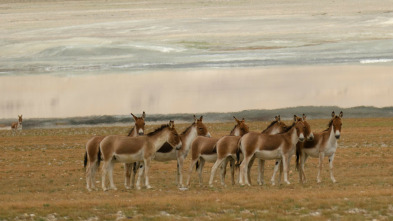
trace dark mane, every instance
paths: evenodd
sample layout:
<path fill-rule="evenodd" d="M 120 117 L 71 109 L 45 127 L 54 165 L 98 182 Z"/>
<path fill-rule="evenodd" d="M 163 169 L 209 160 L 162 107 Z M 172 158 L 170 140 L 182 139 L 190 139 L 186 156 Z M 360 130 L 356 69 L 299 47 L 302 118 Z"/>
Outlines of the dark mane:
<path fill-rule="evenodd" d="M 135 125 L 129 132 L 127 136 L 130 136 L 133 132 L 135 128 Z"/>
<path fill-rule="evenodd" d="M 279 121 L 275 120 L 273 121 L 272 121 L 270 125 L 264 130 L 261 132 L 264 133 L 275 124 Z"/>
<path fill-rule="evenodd" d="M 163 124 L 165 125 L 160 125 L 162 126 L 156 129 L 152 132 L 151 131 L 148 135 L 147 133 L 147 136 L 151 136 L 156 134 L 166 128 L 170 126 L 167 124 Z"/>
<path fill-rule="evenodd" d="M 328 124 L 328 128 L 325 130 L 323 131 L 329 131 L 329 130 L 333 123 L 333 119 L 334 119 L 336 118 L 332 118 L 329 122 Z M 337 116 L 336 115 L 336 117 L 337 117 Z"/>
<path fill-rule="evenodd" d="M 195 125 L 195 122 L 193 123 L 182 132 L 181 135 L 183 135 L 187 133 L 191 128 L 191 127 Z"/>
<path fill-rule="evenodd" d="M 230 133 L 231 135 L 237 126 L 236 124 L 232 130 L 231 131 Z"/>
<path fill-rule="evenodd" d="M 293 122 L 294 123 L 290 126 L 285 128 L 283 132 L 279 133 L 280 134 L 286 133 L 287 132 L 292 129 L 295 125 L 297 123 Z"/>

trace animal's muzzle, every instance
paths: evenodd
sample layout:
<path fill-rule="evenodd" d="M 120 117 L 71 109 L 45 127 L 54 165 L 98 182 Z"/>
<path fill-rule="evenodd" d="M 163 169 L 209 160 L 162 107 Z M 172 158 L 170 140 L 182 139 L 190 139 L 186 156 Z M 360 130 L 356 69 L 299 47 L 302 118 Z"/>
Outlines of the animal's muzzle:
<path fill-rule="evenodd" d="M 340 139 L 340 135 L 335 135 L 336 139 Z"/>
<path fill-rule="evenodd" d="M 176 146 L 176 150 L 180 150 L 182 146 L 182 142 L 180 141 L 178 145 Z"/>
<path fill-rule="evenodd" d="M 140 136 L 145 134 L 143 132 L 139 132 L 138 135 L 140 135 Z"/>

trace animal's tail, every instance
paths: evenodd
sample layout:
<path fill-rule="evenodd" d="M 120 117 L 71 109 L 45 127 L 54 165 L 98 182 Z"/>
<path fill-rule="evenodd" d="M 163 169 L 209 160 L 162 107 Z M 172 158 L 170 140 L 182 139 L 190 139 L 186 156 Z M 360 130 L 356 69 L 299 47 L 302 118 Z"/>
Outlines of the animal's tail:
<path fill-rule="evenodd" d="M 216 145 L 218 144 L 215 144 L 212 151 L 213 153 L 217 153 Z"/>
<path fill-rule="evenodd" d="M 238 143 L 238 147 L 236 151 L 236 161 L 235 166 L 238 167 L 240 166 L 240 159 L 241 145 L 241 139 L 239 139 Z"/>
<path fill-rule="evenodd" d="M 101 166 L 100 165 L 101 160 L 102 162 L 101 155 L 101 149 L 99 145 L 99 150 L 97 156 L 97 167 Z"/>
<path fill-rule="evenodd" d="M 86 168 L 87 164 L 87 152 L 86 150 L 84 157 L 84 168 Z"/>
<path fill-rule="evenodd" d="M 196 172 L 198 170 L 199 166 L 199 159 L 196 163 Z"/>
<path fill-rule="evenodd" d="M 300 159 L 300 155 L 301 153 L 300 148 L 296 148 L 296 170 L 298 170 L 299 172 L 300 168 L 300 161 L 299 163 Z"/>

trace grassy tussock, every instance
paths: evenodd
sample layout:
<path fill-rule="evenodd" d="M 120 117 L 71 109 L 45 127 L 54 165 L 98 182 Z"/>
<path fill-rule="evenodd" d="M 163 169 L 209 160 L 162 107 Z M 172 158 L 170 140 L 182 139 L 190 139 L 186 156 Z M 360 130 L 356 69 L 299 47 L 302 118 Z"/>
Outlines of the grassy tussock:
<path fill-rule="evenodd" d="M 199 187 L 196 171 L 192 175 L 191 189 L 184 191 L 178 190 L 175 185 L 176 162 L 152 162 L 151 183 L 154 189 L 150 190 L 126 190 L 123 185 L 123 167 L 119 164 L 115 166 L 114 174 L 115 182 L 119 190 L 106 192 L 99 191 L 87 192 L 85 185 L 85 172 L 83 166 L 84 145 L 92 135 L 127 134 L 129 127 L 104 127 L 57 129 L 39 129 L 25 130 L 15 136 L 9 131 L 0 131 L 0 220 L 43 220 L 53 218 L 60 220 L 90 219 L 111 220 L 116 219 L 151 220 L 193 219 L 208 220 L 248 219 L 252 220 L 265 219 L 288 220 L 296 219 L 307 220 L 368 220 L 372 219 L 389 220 L 393 218 L 393 151 L 393 119 L 343 119 L 342 135 L 334 163 L 335 169 L 336 184 L 331 183 L 328 170 L 328 160 L 325 159 L 321 185 L 316 183 L 317 166 L 318 160 L 311 158 L 307 161 L 306 170 L 308 181 L 305 185 L 298 184 L 298 175 L 294 168 L 294 157 L 292 158 L 290 176 L 291 185 L 273 186 L 269 184 L 273 169 L 274 162 L 266 162 L 265 180 L 268 184 L 261 186 L 256 186 L 256 166 L 252 170 L 253 187 L 230 186 L 230 174 L 227 169 L 226 187 L 220 186 L 218 174 L 215 179 L 215 188 L 206 187 L 212 164 L 206 163 L 203 173 L 204 185 Z M 233 123 L 208 123 L 207 127 L 213 136 L 218 137 L 229 134 L 234 125 Z M 317 132 L 326 129 L 328 120 L 309 120 L 313 131 Z M 262 131 L 270 122 L 248 122 L 251 131 Z M 184 172 L 186 178 L 190 161 L 187 157 Z M 175 125 L 180 133 L 188 124 Z M 148 133 L 158 126 L 147 126 Z M 100 180 L 98 172 L 95 180 Z M 100 187 L 99 181 L 96 185 Z"/>

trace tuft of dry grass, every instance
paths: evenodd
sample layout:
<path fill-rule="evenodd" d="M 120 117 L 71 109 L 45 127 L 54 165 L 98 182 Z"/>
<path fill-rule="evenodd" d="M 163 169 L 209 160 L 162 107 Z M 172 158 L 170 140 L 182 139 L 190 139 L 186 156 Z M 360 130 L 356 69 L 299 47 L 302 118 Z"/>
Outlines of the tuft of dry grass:
<path fill-rule="evenodd" d="M 306 174 L 309 182 L 301 186 L 298 182 L 298 176 L 292 159 L 290 177 L 291 185 L 273 186 L 269 184 L 262 186 L 256 186 L 256 167 L 252 168 L 252 187 L 230 186 L 229 173 L 226 180 L 227 186 L 223 188 L 219 183 L 219 176 L 215 180 L 215 187 L 209 188 L 207 184 L 212 164 L 207 163 L 203 172 L 204 186 L 198 186 L 196 172 L 193 172 L 191 188 L 185 191 L 180 190 L 175 186 L 176 162 L 152 162 L 151 183 L 154 189 L 150 190 L 126 190 L 123 185 L 123 165 L 117 164 L 114 171 L 115 182 L 119 190 L 106 192 L 101 191 L 88 192 L 85 187 L 85 172 L 83 165 L 84 145 L 92 135 L 127 134 L 129 127 L 104 127 L 57 129 L 39 129 L 25 130 L 15 136 L 9 131 L 0 131 L 0 220 L 43 220 L 54 219 L 63 220 L 90 219 L 111 220 L 118 219 L 149 220 L 198 219 L 203 220 L 264 219 L 287 220 L 324 220 L 328 219 L 339 220 L 393 220 L 393 122 L 393 118 L 357 119 L 343 119 L 342 134 L 334 164 L 337 184 L 331 183 L 326 159 L 322 176 L 324 181 L 320 184 L 316 183 L 317 166 L 318 160 L 312 158 L 307 161 Z M 229 134 L 235 123 L 207 123 L 207 127 L 213 136 L 218 137 Z M 326 129 L 328 123 L 326 119 L 308 120 L 314 132 Z M 247 122 L 251 131 L 262 131 L 270 122 Z M 269 181 L 272 174 L 274 162 L 268 162 L 265 174 L 265 181 Z M 175 125 L 180 133 L 188 124 Z M 187 157 L 184 170 L 186 175 L 190 161 Z M 152 130 L 157 126 L 147 126 L 147 132 Z M 98 173 L 96 177 L 98 187 L 100 186 Z"/>

